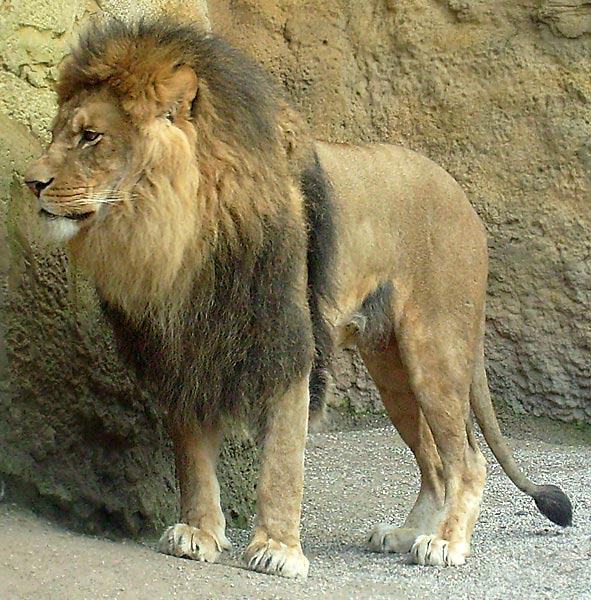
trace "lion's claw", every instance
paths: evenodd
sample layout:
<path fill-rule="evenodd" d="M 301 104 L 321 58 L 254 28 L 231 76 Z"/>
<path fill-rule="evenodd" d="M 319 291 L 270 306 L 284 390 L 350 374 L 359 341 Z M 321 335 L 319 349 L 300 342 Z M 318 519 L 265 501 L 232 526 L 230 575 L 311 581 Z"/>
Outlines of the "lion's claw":
<path fill-rule="evenodd" d="M 465 544 L 454 544 L 446 540 L 440 538 L 434 535 L 421 535 L 415 541 L 411 549 L 411 558 L 415 564 L 423 565 L 444 566 L 459 566 L 464 565 L 468 554 L 468 550 Z"/>
<path fill-rule="evenodd" d="M 409 552 L 417 537 L 418 533 L 416 529 L 397 527 L 386 524 L 379 524 L 374 527 L 369 536 L 367 543 L 370 550 L 375 552 L 394 553 L 405 553 Z"/>
<path fill-rule="evenodd" d="M 212 534 L 201 529 L 184 524 L 176 524 L 166 529 L 158 543 L 158 550 L 162 553 L 183 558 L 187 558 L 204 562 L 215 562 L 222 550 L 227 548 L 231 545 L 224 535 L 219 537 Z"/>
<path fill-rule="evenodd" d="M 292 547 L 272 539 L 267 539 L 265 542 L 259 542 L 253 541 L 246 550 L 244 558 L 247 568 L 262 573 L 277 575 L 289 578 L 306 578 L 308 573 L 309 566 L 309 562 L 303 553 L 300 547 Z"/>

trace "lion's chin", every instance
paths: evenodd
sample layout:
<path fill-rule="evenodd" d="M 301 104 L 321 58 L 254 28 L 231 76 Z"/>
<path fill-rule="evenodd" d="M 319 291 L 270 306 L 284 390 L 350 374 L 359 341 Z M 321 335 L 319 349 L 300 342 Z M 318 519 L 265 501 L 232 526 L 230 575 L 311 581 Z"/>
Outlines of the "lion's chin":
<path fill-rule="evenodd" d="M 80 226 L 81 220 L 58 216 L 53 215 L 42 210 L 40 213 L 43 233 L 47 242 L 57 244 L 63 244 L 74 238 L 80 231 Z"/>

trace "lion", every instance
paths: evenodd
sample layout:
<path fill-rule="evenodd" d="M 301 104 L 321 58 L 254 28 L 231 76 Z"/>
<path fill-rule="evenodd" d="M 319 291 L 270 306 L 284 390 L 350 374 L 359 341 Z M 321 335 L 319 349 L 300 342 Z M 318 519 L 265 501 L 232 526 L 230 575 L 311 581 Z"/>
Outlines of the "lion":
<path fill-rule="evenodd" d="M 415 456 L 421 475 L 420 492 L 403 525 L 378 525 L 368 536 L 371 551 L 407 553 L 420 565 L 457 566 L 465 563 L 483 492 L 486 466 L 471 425 L 470 408 L 494 454 L 515 485 L 534 499 L 541 512 L 558 525 L 571 525 L 572 509 L 568 497 L 556 486 L 533 484 L 519 469 L 501 433 L 490 399 L 484 360 L 485 306 L 488 256 L 484 227 L 456 180 L 430 160 L 407 149 L 384 144 L 356 146 L 314 141 L 305 124 L 258 66 L 219 37 L 184 24 L 162 21 L 115 22 L 90 27 L 62 66 L 57 83 L 58 105 L 52 140 L 45 154 L 30 167 L 24 179 L 36 197 L 38 215 L 51 238 L 68 246 L 74 260 L 93 281 L 121 349 L 146 386 L 158 395 L 169 417 L 180 492 L 180 519 L 161 535 L 160 552 L 213 563 L 228 546 L 216 472 L 216 460 L 228 426 L 237 419 L 252 424 L 262 447 L 254 531 L 244 554 L 245 565 L 251 570 L 288 577 L 307 577 L 309 564 L 300 544 L 303 463 L 309 414 L 322 414 L 329 360 L 338 347 L 357 346 L 376 385 L 391 421 Z"/>

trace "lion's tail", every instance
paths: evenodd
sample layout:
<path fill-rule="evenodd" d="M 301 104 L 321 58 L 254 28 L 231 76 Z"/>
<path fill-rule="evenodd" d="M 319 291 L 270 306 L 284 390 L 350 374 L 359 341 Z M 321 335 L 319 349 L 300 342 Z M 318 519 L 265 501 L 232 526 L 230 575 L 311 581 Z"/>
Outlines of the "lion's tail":
<path fill-rule="evenodd" d="M 572 522 L 572 505 L 567 495 L 558 487 L 554 485 L 537 485 L 527 478 L 518 465 L 500 429 L 490 395 L 484 363 L 484 353 L 482 347 L 478 354 L 474 371 L 474 376 L 470 392 L 470 403 L 479 426 L 489 447 L 506 474 L 515 485 L 522 491 L 533 498 L 539 511 L 553 522 L 561 526 L 570 526 Z"/>

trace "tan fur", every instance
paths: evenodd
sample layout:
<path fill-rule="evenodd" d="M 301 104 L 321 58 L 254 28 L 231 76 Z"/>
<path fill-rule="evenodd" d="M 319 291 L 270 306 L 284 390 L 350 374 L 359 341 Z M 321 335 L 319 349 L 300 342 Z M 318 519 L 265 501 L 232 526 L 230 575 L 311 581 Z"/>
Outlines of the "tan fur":
<path fill-rule="evenodd" d="M 159 548 L 161 552 L 208 562 L 214 562 L 222 550 L 230 548 L 230 544 L 225 535 L 225 520 L 220 504 L 220 491 L 215 472 L 215 467 L 223 438 L 223 428 L 213 428 L 189 422 L 175 425 L 173 430 L 176 470 L 179 482 L 181 503 L 180 512 L 180 523 L 168 528 L 160 539 Z"/>
<path fill-rule="evenodd" d="M 484 486 L 485 464 L 470 427 L 470 401 L 493 450 L 518 486 L 531 495 L 538 488 L 519 474 L 501 440 L 490 404 L 482 354 L 488 252 L 483 226 L 455 180 L 428 159 L 404 149 L 383 145 L 357 147 L 313 142 L 299 116 L 282 100 L 275 101 L 259 73 L 258 103 L 227 123 L 228 116 L 250 94 L 247 81 L 232 100 L 219 95 L 227 80 L 213 84 L 218 68 L 200 64 L 191 44 L 209 44 L 211 39 L 176 28 L 172 37 L 159 38 L 160 25 L 93 33 L 94 52 L 75 51 L 64 67 L 58 85 L 60 105 L 49 150 L 26 174 L 48 229 L 57 237 L 68 237 L 73 257 L 93 279 L 123 340 L 135 336 L 136 349 L 159 379 L 172 381 L 161 393 L 182 395 L 182 400 L 169 399 L 181 502 L 181 522 L 167 529 L 160 542 L 162 552 L 212 562 L 228 544 L 215 470 L 226 415 L 241 401 L 264 422 L 263 464 L 258 487 L 258 513 L 255 531 L 244 557 L 250 569 L 292 577 L 306 577 L 309 563 L 301 551 L 299 529 L 312 348 L 311 343 L 310 256 L 305 260 L 312 232 L 306 231 L 303 174 L 317 158 L 331 185 L 331 198 L 320 209 L 331 213 L 336 231 L 336 246 L 325 251 L 332 282 L 318 309 L 329 324 L 337 345 L 357 344 L 380 392 L 390 418 L 415 455 L 421 474 L 421 488 L 414 506 L 402 527 L 379 526 L 370 534 L 370 548 L 383 552 L 409 552 L 419 564 L 462 565 L 470 552 L 470 540 Z M 245 290 L 235 298 L 268 307 L 263 319 L 252 305 L 233 305 L 234 285 L 245 281 Z M 229 398 L 224 382 L 232 382 L 237 394 L 263 390 L 270 398 Z M 233 344 L 229 355 L 211 355 L 214 346 L 226 352 L 225 335 Z M 253 313 L 253 325 L 244 326 L 241 312 Z M 267 360 L 272 351 L 286 355 L 275 363 Z M 249 369 L 236 376 L 236 368 L 249 359 Z M 240 387 L 240 378 L 251 377 L 251 387 Z M 230 74 L 243 77 L 240 64 Z M 264 362 L 267 371 L 253 373 Z"/>
<path fill-rule="evenodd" d="M 139 319 L 147 309 L 146 300 L 169 308 L 182 301 L 199 265 L 194 260 L 208 261 L 208 248 L 222 235 L 226 241 L 237 240 L 237 233 L 250 236 L 254 242 L 262 239 L 261 216 L 274 214 L 284 209 L 301 214 L 301 202 L 295 189 L 286 194 L 262 194 L 259 186 L 284 189 L 287 181 L 287 162 L 281 163 L 282 150 L 279 144 L 269 153 L 275 159 L 271 169 L 267 164 L 269 156 L 253 154 L 247 159 L 226 141 L 216 139 L 214 110 L 209 108 L 208 86 L 183 70 L 175 70 L 174 59 L 144 48 L 138 61 L 128 44 L 114 44 L 107 50 L 108 61 L 91 66 L 100 78 L 108 78 L 111 70 L 116 74 L 107 89 L 77 89 L 75 76 L 70 73 L 72 60 L 66 62 L 57 87 L 61 105 L 54 129 L 57 133 L 48 154 L 35 165 L 35 170 L 60 174 L 43 196 L 43 205 L 51 212 L 62 214 L 70 207 L 53 191 L 79 189 L 86 202 L 72 208 L 72 212 L 95 211 L 93 227 L 84 227 L 70 243 L 74 257 L 95 281 L 107 299 L 114 300 Z M 99 130 L 118 138 L 117 142 L 130 145 L 132 159 L 129 165 L 110 163 L 107 156 L 90 172 L 70 168 L 85 149 L 78 146 L 81 132 L 86 129 Z M 106 207 L 99 201 L 92 203 L 92 195 L 100 199 L 116 188 L 117 214 L 107 219 L 99 218 Z M 192 124 L 188 120 L 188 105 L 198 88 L 203 108 Z M 143 275 L 129 288 L 128 269 Z M 165 118 L 172 112 L 174 116 L 174 127 Z M 130 263 L 118 260 L 125 253 Z M 145 135 L 138 139 L 137 128 Z M 167 176 L 175 172 L 173 181 Z"/>

